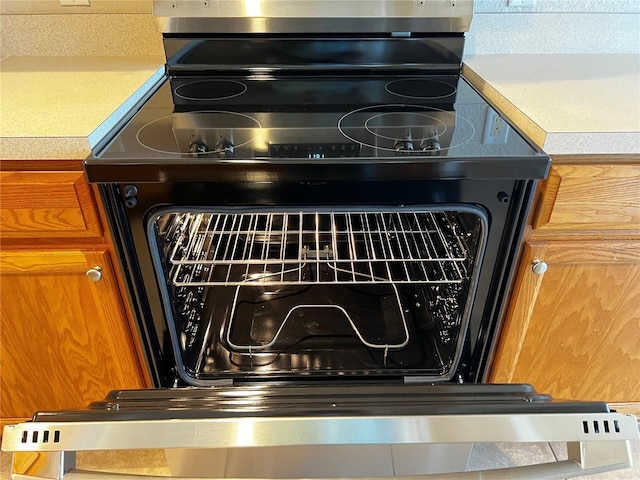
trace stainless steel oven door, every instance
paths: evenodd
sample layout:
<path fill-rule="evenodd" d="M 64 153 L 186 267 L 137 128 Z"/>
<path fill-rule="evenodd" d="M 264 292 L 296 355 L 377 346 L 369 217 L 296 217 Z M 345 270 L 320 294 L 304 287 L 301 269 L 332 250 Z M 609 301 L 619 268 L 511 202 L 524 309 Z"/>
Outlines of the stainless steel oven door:
<path fill-rule="evenodd" d="M 20 462 L 14 461 L 16 478 L 94 478 L 96 473 L 74 473 L 74 452 L 88 450 L 166 449 L 174 474 L 215 478 L 314 478 L 438 476 L 449 473 L 457 478 L 563 478 L 627 467 L 631 463 L 629 441 L 639 437 L 635 416 L 610 412 L 604 403 L 554 402 L 525 385 L 426 385 L 365 383 L 347 386 L 335 384 L 320 386 L 247 384 L 231 387 L 191 388 L 112 392 L 104 401 L 95 403 L 83 411 L 36 413 L 33 422 L 7 426 L 4 431 L 2 450 L 17 452 L 38 452 L 40 460 L 26 463 L 31 467 L 19 472 Z M 549 442 L 568 442 L 568 461 L 495 471 L 463 472 L 470 444 L 477 442 Z M 49 474 L 42 476 L 44 466 L 49 468 Z"/>

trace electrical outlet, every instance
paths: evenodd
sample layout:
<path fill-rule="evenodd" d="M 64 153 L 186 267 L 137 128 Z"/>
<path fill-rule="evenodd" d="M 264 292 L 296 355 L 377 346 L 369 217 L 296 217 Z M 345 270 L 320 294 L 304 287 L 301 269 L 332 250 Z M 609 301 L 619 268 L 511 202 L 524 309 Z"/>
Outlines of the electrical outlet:
<path fill-rule="evenodd" d="M 491 108 L 489 108 L 486 115 L 483 139 L 483 144 L 505 144 L 507 140 L 509 130 L 509 126 L 501 116 Z"/>
<path fill-rule="evenodd" d="M 90 0 L 59 0 L 60 5 L 63 6 L 90 6 Z"/>

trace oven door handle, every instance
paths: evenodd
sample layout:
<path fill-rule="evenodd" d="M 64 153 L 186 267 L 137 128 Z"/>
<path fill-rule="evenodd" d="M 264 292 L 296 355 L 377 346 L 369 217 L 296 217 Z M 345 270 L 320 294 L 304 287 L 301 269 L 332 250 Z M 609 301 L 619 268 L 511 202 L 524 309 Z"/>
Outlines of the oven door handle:
<path fill-rule="evenodd" d="M 515 467 L 487 470 L 402 476 L 343 478 L 338 480 L 426 480 L 434 478 L 443 479 L 451 478 L 462 479 L 480 479 L 484 480 L 513 478 L 537 480 L 542 479 L 561 479 L 598 473 L 631 467 L 632 463 L 630 440 L 609 441 L 567 442 L 568 460 Z M 179 478 L 183 480 L 201 479 L 204 477 L 175 477 L 75 470 L 75 452 L 13 452 L 12 479 L 17 480 L 93 480 L 97 479 L 128 480 L 160 480 L 170 478 Z M 257 480 L 255 479 L 233 479 L 237 480 Z M 337 479 L 315 479 L 319 480 L 335 480 Z"/>

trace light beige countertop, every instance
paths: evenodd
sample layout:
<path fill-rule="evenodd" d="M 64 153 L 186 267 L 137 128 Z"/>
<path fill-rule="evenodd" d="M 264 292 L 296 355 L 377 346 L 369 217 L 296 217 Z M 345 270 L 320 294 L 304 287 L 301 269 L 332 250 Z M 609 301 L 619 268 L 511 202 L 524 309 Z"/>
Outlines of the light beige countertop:
<path fill-rule="evenodd" d="M 469 80 L 510 119 L 541 148 L 550 154 L 640 154 L 640 55 L 628 54 L 566 54 L 512 55 L 480 55 L 466 58 L 463 71 Z"/>
<path fill-rule="evenodd" d="M 124 114 L 163 73 L 164 58 L 160 56 L 132 57 L 113 56 L 93 57 L 4 57 L 0 63 L 0 159 L 81 159 L 90 153 L 91 146 L 106 134 Z"/>

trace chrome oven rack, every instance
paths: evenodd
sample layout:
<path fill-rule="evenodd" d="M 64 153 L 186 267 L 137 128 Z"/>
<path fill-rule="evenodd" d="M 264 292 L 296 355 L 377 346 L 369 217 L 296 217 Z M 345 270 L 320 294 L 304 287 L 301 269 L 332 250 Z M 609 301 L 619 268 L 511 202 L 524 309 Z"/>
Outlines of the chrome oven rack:
<path fill-rule="evenodd" d="M 181 213 L 175 215 L 165 237 L 173 246 L 169 259 L 173 266 L 172 281 L 176 286 L 237 285 L 279 285 L 404 283 L 441 284 L 460 283 L 467 279 L 466 263 L 468 252 L 460 226 L 455 220 L 455 211 L 395 211 L 358 212 L 344 211 L 220 213 Z"/>

